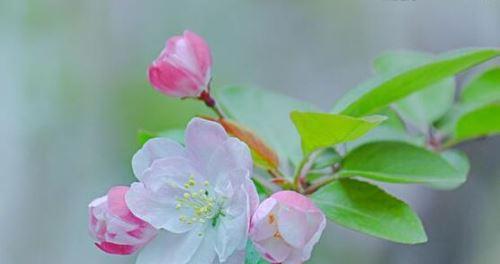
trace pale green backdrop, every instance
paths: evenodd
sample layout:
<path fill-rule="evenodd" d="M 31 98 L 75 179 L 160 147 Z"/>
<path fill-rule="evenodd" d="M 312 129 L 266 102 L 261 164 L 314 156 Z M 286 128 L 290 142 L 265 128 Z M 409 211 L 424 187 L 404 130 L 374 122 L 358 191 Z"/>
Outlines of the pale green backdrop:
<path fill-rule="evenodd" d="M 437 52 L 468 46 L 494 46 L 500 44 L 500 0 L 401 0 L 289 1 L 283 0 L 225 1 L 203 0 L 165 1 L 101 0 L 0 0 L 0 264 L 47 263 L 133 263 L 134 257 L 114 257 L 102 253 L 93 246 L 87 234 L 87 205 L 93 198 L 105 193 L 110 186 L 130 183 L 133 179 L 129 160 L 137 148 L 136 131 L 141 128 L 156 130 L 185 125 L 187 119 L 205 109 L 199 104 L 168 99 L 151 89 L 146 80 L 146 67 L 160 51 L 167 37 L 191 29 L 205 37 L 214 51 L 214 85 L 253 84 L 314 103 L 327 110 L 343 92 L 371 76 L 371 59 L 384 50 L 405 48 Z M 429 243 L 412 247 L 383 241 L 330 225 L 310 263 L 421 263 L 486 264 L 500 262 L 500 161 L 500 137 L 467 144 L 461 147 L 471 156 L 472 170 L 469 182 L 454 192 L 438 192 L 419 187 L 387 187 L 411 204 L 421 216 L 428 231 Z M 459 76 L 460 82 L 468 76 Z"/>

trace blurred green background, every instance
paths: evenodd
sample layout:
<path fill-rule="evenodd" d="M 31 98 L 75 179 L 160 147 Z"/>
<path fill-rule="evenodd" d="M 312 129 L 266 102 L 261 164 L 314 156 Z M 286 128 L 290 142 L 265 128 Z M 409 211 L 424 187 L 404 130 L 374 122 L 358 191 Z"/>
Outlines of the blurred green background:
<path fill-rule="evenodd" d="M 253 84 L 314 103 L 326 110 L 345 92 L 371 75 L 371 60 L 382 51 L 393 49 L 414 49 L 435 52 L 470 46 L 497 46 L 500 42 L 500 0 L 399 0 L 292 1 L 288 0 L 222 1 L 197 0 L 171 1 L 91 0 L 0 0 L 0 137 L 1 141 L 0 162 L 0 263 L 134 263 L 134 256 L 117 257 L 104 254 L 95 248 L 87 233 L 87 205 L 93 198 L 103 195 L 110 186 L 133 182 L 129 160 L 138 147 L 136 132 L 141 128 L 154 131 L 184 125 L 194 115 L 207 111 L 200 103 L 168 99 L 151 89 L 146 80 L 146 67 L 160 53 L 166 38 L 189 28 L 205 37 L 213 49 L 214 63 L 214 85 Z M 451 192 L 436 191 L 416 186 L 405 187 L 394 185 L 385 187 L 410 203 L 421 216 L 427 229 L 429 242 L 423 245 L 407 246 L 383 241 L 330 225 L 316 249 L 311 263 L 500 263 L 500 206 L 500 137 L 461 145 L 470 156 L 472 167 L 469 181 L 459 189 Z M 467 79 L 466 75 L 458 77 L 460 82 Z"/>

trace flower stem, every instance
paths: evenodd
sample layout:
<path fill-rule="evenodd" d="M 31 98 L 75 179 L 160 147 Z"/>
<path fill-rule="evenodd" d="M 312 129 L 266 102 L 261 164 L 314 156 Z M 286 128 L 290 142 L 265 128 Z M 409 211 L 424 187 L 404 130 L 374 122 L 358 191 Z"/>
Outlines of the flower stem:
<path fill-rule="evenodd" d="M 304 190 L 304 194 L 308 195 L 313 193 L 317 191 L 317 190 L 325 185 L 329 184 L 329 183 L 338 179 L 340 177 L 336 174 L 332 175 L 323 177 L 319 179 L 314 182 L 308 187 Z"/>
<path fill-rule="evenodd" d="M 323 149 L 319 149 L 319 150 L 314 151 L 306 156 L 301 162 L 296 172 L 294 179 L 294 185 L 297 191 L 301 192 L 305 191 L 303 185 L 305 181 L 305 179 L 312 166 L 313 165 L 316 158 L 322 150 Z"/>
<path fill-rule="evenodd" d="M 210 94 L 209 90 L 204 90 L 200 95 L 198 98 L 199 100 L 203 101 L 206 105 L 207 106 L 213 110 L 216 115 L 220 118 L 225 118 L 225 116 L 223 112 L 218 106 L 215 100 Z"/>

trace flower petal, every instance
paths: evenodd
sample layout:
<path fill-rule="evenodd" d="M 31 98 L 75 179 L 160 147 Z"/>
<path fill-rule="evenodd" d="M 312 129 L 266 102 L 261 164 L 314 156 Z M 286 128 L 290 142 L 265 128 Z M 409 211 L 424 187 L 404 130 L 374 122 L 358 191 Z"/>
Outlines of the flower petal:
<path fill-rule="evenodd" d="M 182 157 L 186 156 L 184 148 L 178 143 L 172 140 L 165 138 L 154 138 L 147 141 L 144 145 L 133 157 L 132 161 L 132 165 L 133 171 L 137 179 L 141 180 L 143 172 L 152 165 L 153 161 L 163 158 L 180 156 Z"/>
<path fill-rule="evenodd" d="M 216 258 L 216 252 L 214 248 L 214 242 L 216 238 L 215 232 L 213 228 L 210 227 L 205 229 L 205 233 L 202 234 L 203 238 L 202 242 L 195 253 L 194 254 L 189 261 L 190 264 L 205 263 L 213 263 Z"/>
<path fill-rule="evenodd" d="M 229 182 L 234 186 L 240 185 L 244 183 L 246 179 L 250 178 L 253 168 L 253 164 L 250 152 L 246 144 L 235 138 L 229 138 L 221 144 L 213 153 L 208 164 L 209 164 L 206 172 L 206 176 L 210 182 L 218 183 L 223 185 Z"/>
<path fill-rule="evenodd" d="M 174 200 L 174 195 L 182 194 L 185 189 L 184 184 L 192 177 L 199 183 L 203 183 L 205 179 L 191 161 L 182 157 L 168 157 L 170 158 L 165 158 L 154 161 L 150 168 L 143 173 L 142 181 L 147 187 L 150 190 L 161 196 L 165 196 L 165 199 Z"/>
<path fill-rule="evenodd" d="M 228 137 L 227 133 L 221 125 L 215 122 L 199 118 L 193 118 L 189 123 L 186 129 L 185 135 L 186 147 L 190 158 L 198 163 L 202 169 L 206 169 L 206 168 L 211 157 L 214 152 Z"/>
<path fill-rule="evenodd" d="M 243 188 L 245 187 L 240 185 L 240 189 L 236 190 L 235 195 L 231 199 L 230 203 L 227 207 L 225 216 L 221 217 L 219 224 L 215 227 L 216 229 L 215 249 L 220 261 L 223 262 L 237 250 L 244 249 L 247 241 L 248 228 L 249 224 L 249 205 L 248 196 Z"/>
<path fill-rule="evenodd" d="M 192 51 L 195 56 L 197 63 L 198 68 L 199 66 L 199 71 L 206 76 L 210 76 L 210 70 L 212 63 L 212 58 L 210 49 L 208 45 L 203 38 L 196 34 L 190 31 L 186 30 L 183 35 L 186 40 L 188 44 L 192 49 Z"/>
<path fill-rule="evenodd" d="M 197 97 L 205 87 L 202 79 L 199 79 L 186 69 L 177 67 L 169 61 L 167 62 L 158 63 L 154 62 L 148 69 L 148 77 L 150 82 L 154 88 L 163 93 L 170 96 L 181 97 Z"/>
<path fill-rule="evenodd" d="M 296 248 L 301 248 L 305 245 L 309 227 L 308 224 L 305 213 L 286 206 L 282 204 L 278 210 L 278 228 L 282 237 L 287 243 Z"/>
<path fill-rule="evenodd" d="M 214 264 L 241 264 L 245 262 L 246 251 L 244 250 L 239 250 L 241 251 L 236 251 L 230 256 L 228 258 L 225 262 L 220 262 L 218 258 L 215 259 L 213 263 Z"/>
<path fill-rule="evenodd" d="M 129 208 L 135 216 L 149 223 L 156 228 L 162 228 L 175 233 L 183 233 L 193 229 L 192 225 L 185 224 L 179 221 L 180 215 L 186 213 L 185 211 L 175 209 L 175 196 L 168 199 L 168 197 L 157 195 L 145 187 L 144 183 L 133 183 L 131 186 L 129 191 L 126 196 L 126 202 Z"/>
<path fill-rule="evenodd" d="M 315 213 L 307 213 L 308 219 L 308 224 L 310 232 L 308 235 L 307 242 L 303 249 L 302 256 L 302 260 L 306 260 L 310 258 L 314 246 L 319 240 L 326 226 L 326 219 L 324 214 L 320 211 Z M 315 226 L 318 229 L 314 229 Z"/>
<path fill-rule="evenodd" d="M 99 243 L 95 243 L 96 246 L 103 251 L 110 254 L 125 255 L 129 255 L 133 253 L 140 248 L 140 247 L 132 245 L 121 245 L 108 242 L 101 242 Z"/>
<path fill-rule="evenodd" d="M 273 263 L 282 263 L 292 252 L 294 250 L 281 239 L 277 239 L 274 237 L 272 237 L 254 244 L 255 248 L 261 253 L 264 258 Z"/>
<path fill-rule="evenodd" d="M 277 230 L 277 220 L 276 216 L 277 208 L 277 201 L 272 198 L 268 198 L 261 203 L 258 209 L 254 214 L 252 218 L 250 230 L 250 235 L 253 241 L 261 241 L 272 237 Z"/>
<path fill-rule="evenodd" d="M 249 212 L 250 218 L 254 214 L 259 204 L 260 200 L 257 192 L 256 187 L 252 180 L 248 178 L 246 178 L 245 183 L 246 188 L 249 198 L 250 207 L 248 208 L 250 209 Z"/>
<path fill-rule="evenodd" d="M 319 210 L 310 199 L 296 192 L 292 191 L 281 191 L 272 195 L 273 198 L 277 200 L 281 203 L 301 211 L 313 211 L 315 212 L 320 211 Z"/>
<path fill-rule="evenodd" d="M 175 234 L 164 231 L 159 233 L 157 237 L 140 252 L 136 261 L 136 264 L 170 264 L 174 263 L 179 264 L 183 264 L 190 263 L 190 259 L 199 248 L 204 238 L 198 234 L 204 231 L 205 226 L 200 226 L 185 234 Z"/>

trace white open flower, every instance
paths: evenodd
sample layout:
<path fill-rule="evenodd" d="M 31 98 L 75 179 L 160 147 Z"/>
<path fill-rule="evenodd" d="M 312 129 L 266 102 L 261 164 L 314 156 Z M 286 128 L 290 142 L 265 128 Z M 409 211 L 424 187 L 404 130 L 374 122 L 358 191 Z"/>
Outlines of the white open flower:
<path fill-rule="evenodd" d="M 139 181 L 132 185 L 126 197 L 127 205 L 136 216 L 161 230 L 157 238 L 143 249 L 137 259 L 137 264 L 232 263 L 243 263 L 244 254 L 250 219 L 258 203 L 258 197 L 254 186 L 250 179 L 253 165 L 249 149 L 246 144 L 235 138 L 228 136 L 222 127 L 217 123 L 195 117 L 186 128 L 186 148 L 169 139 L 161 138 L 151 139 L 133 157 L 132 164 L 134 172 Z"/>

